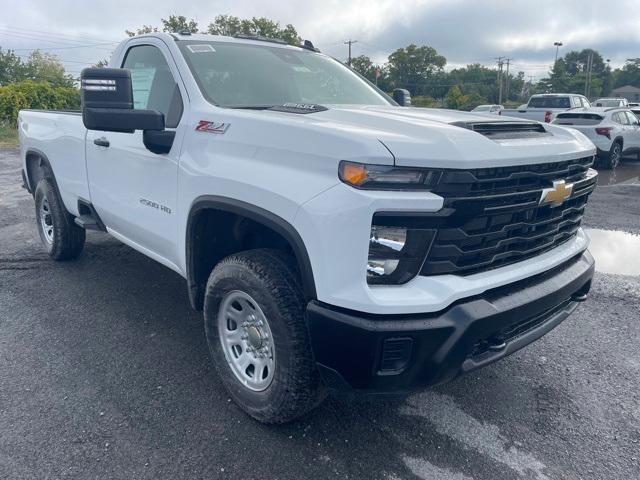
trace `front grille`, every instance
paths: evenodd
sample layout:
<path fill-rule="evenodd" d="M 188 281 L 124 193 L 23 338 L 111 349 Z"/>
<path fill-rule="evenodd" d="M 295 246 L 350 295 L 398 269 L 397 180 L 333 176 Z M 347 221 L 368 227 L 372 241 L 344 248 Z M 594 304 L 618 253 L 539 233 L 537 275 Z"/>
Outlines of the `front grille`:
<path fill-rule="evenodd" d="M 441 183 L 434 192 L 444 197 L 443 209 L 439 214 L 438 230 L 421 271 L 422 275 L 458 274 L 467 275 L 521 261 L 550 250 L 567 241 L 575 235 L 579 227 L 588 196 L 595 189 L 597 173 L 589 169 L 593 162 L 593 157 L 576 160 L 535 165 L 457 171 L 451 170 L 444 173 Z M 553 180 L 563 180 L 574 185 L 571 197 L 560 206 L 539 205 L 542 190 L 553 185 Z"/>

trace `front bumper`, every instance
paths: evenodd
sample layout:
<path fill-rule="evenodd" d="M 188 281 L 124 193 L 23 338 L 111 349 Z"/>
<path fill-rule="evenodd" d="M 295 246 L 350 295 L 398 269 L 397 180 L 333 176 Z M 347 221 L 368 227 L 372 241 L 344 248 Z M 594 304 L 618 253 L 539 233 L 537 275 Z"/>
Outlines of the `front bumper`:
<path fill-rule="evenodd" d="M 589 290 L 594 271 L 594 261 L 589 252 L 585 251 L 567 262 L 537 276 L 487 291 L 480 295 L 456 302 L 443 311 L 425 314 L 397 315 L 379 315 L 362 313 L 332 307 L 316 302 L 310 302 L 307 307 L 307 318 L 315 359 L 325 384 L 333 390 L 360 391 L 367 393 L 405 393 L 417 388 L 444 383 L 462 374 L 484 366 L 510 354 L 541 337 L 562 322 L 576 307 L 578 302 L 584 301 Z"/>

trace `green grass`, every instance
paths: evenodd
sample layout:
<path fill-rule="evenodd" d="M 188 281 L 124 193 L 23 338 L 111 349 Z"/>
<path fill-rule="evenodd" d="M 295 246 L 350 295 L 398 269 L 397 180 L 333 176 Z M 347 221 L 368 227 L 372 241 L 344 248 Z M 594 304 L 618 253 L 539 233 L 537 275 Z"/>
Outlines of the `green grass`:
<path fill-rule="evenodd" d="M 0 146 L 18 146 L 18 131 L 15 127 L 8 125 L 4 124 L 0 124 Z"/>

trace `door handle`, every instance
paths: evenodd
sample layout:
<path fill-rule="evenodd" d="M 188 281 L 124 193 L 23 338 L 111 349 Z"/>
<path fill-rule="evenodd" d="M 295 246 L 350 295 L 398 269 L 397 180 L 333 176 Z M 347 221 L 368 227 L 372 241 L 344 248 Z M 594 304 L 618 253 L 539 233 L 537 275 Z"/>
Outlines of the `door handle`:
<path fill-rule="evenodd" d="M 100 138 L 94 139 L 93 143 L 98 146 L 107 147 L 111 146 L 110 145 L 109 141 L 104 137 L 102 137 Z"/>

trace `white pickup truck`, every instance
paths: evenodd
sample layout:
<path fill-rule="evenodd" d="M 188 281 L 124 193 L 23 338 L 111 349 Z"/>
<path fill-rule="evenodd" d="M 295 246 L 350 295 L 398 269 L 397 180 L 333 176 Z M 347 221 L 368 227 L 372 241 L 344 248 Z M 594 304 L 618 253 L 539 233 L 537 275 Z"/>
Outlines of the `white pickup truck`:
<path fill-rule="evenodd" d="M 44 246 L 54 260 L 70 260 L 82 254 L 86 229 L 102 230 L 185 277 L 192 306 L 203 310 L 206 339 L 221 379 L 237 404 L 254 418 L 269 423 L 290 421 L 316 406 L 330 389 L 371 393 L 401 393 L 447 381 L 506 356 L 544 335 L 565 319 L 588 294 L 595 265 L 579 223 L 598 174 L 591 168 L 596 148 L 582 133 L 552 125 L 452 111 L 402 107 L 342 64 L 318 52 L 309 42 L 299 48 L 262 39 L 155 33 L 126 39 L 115 51 L 108 69 L 86 69 L 81 76 L 83 112 L 20 111 L 19 126 L 24 185 L 34 195 L 38 230 Z"/>
<path fill-rule="evenodd" d="M 531 96 L 527 104 L 523 107 L 516 109 L 506 109 L 502 111 L 502 115 L 516 118 L 520 118 L 548 123 L 552 122 L 557 114 L 574 108 L 590 108 L 589 100 L 584 96 L 576 94 L 568 94 L 557 93 L 553 94 L 538 94 Z"/>

